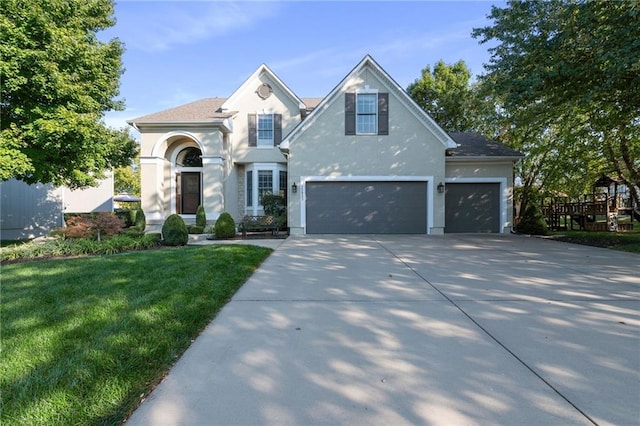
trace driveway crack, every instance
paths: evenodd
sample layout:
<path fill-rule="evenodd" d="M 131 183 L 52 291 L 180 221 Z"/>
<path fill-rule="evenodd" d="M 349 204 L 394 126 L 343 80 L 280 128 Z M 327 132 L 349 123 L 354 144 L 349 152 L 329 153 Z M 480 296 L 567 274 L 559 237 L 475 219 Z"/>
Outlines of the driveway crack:
<path fill-rule="evenodd" d="M 510 349 L 487 329 L 476 320 L 444 292 L 417 271 L 413 267 L 381 242 L 375 239 L 373 241 L 399 261 L 414 274 L 432 288 L 444 298 L 454 307 L 473 323 L 480 330 L 510 355 L 561 398 L 565 401 L 582 415 L 590 422 L 595 425 L 599 424 L 569 399 L 553 385 L 549 382 L 531 366 Z"/>

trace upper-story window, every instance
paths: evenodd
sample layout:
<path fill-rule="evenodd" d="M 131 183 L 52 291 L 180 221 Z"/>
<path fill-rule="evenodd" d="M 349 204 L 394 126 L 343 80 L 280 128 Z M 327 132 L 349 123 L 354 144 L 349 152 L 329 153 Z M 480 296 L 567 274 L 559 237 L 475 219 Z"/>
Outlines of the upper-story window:
<path fill-rule="evenodd" d="M 360 93 L 345 93 L 345 135 L 389 135 L 389 94 L 372 90 L 368 90 Z"/>
<path fill-rule="evenodd" d="M 248 143 L 250 147 L 271 148 L 278 145 L 282 140 L 282 114 L 258 114 L 252 113 L 248 115 Z"/>
<path fill-rule="evenodd" d="M 274 122 L 273 118 L 273 114 L 259 114 L 257 121 L 257 147 L 274 147 L 273 130 L 273 126 Z"/>
<path fill-rule="evenodd" d="M 377 93 L 363 93 L 356 95 L 356 134 L 377 134 Z"/>

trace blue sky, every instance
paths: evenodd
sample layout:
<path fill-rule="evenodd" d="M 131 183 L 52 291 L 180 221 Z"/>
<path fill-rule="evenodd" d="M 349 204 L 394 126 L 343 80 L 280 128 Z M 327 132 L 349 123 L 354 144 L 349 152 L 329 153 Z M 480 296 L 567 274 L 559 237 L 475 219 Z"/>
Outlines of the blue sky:
<path fill-rule="evenodd" d="M 463 59 L 474 75 L 483 73 L 483 64 L 489 61 L 488 46 L 471 37 L 471 29 L 491 24 L 486 18 L 492 5 L 505 6 L 501 1 L 259 1 L 243 2 L 221 1 L 118 1 L 116 5 L 116 25 L 100 34 L 101 39 L 119 38 L 125 45 L 126 51 L 123 57 L 125 72 L 121 79 L 121 97 L 126 103 L 126 111 L 108 113 L 105 118 L 107 125 L 124 128 L 126 120 L 207 97 L 228 97 L 264 62 L 300 97 L 322 97 L 329 93 L 365 55 L 370 54 L 404 88 L 419 77 L 422 69 L 443 59 L 448 65 Z"/>

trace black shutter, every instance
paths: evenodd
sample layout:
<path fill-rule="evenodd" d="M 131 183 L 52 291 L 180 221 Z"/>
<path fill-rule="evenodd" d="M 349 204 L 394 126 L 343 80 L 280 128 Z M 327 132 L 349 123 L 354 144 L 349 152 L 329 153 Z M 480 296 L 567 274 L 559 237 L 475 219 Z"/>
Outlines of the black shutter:
<path fill-rule="evenodd" d="M 282 115 L 280 114 L 275 114 L 273 115 L 274 121 L 274 146 L 275 146 L 279 145 L 282 140 Z"/>
<path fill-rule="evenodd" d="M 249 136 L 248 143 L 249 147 L 256 147 L 257 145 L 257 119 L 256 114 L 248 114 L 248 131 L 249 133 L 248 138 Z"/>
<path fill-rule="evenodd" d="M 389 135 L 389 107 L 388 103 L 389 99 L 389 93 L 378 93 L 378 135 Z"/>
<path fill-rule="evenodd" d="M 345 135 L 356 135 L 356 93 L 345 93 Z"/>

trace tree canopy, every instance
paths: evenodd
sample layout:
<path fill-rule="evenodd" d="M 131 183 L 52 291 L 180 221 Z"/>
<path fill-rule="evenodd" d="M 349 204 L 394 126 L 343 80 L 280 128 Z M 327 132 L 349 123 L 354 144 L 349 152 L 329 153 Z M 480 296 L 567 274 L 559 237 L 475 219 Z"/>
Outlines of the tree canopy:
<path fill-rule="evenodd" d="M 421 77 L 409 85 L 407 89 L 408 94 L 441 126 L 447 131 L 472 131 L 477 123 L 474 105 L 474 92 L 470 84 L 471 72 L 463 61 L 459 61 L 452 65 L 447 65 L 441 60 L 434 65 L 433 72 L 429 65 L 422 70 Z"/>
<path fill-rule="evenodd" d="M 497 45 L 489 49 L 492 56 L 485 75 L 481 80 L 486 93 L 490 93 L 499 100 L 512 124 L 536 129 L 537 136 L 547 138 L 548 151 L 541 159 L 545 161 L 554 153 L 563 158 L 563 167 L 572 162 L 586 170 L 598 157 L 606 160 L 597 171 L 614 173 L 628 185 L 635 200 L 639 203 L 640 169 L 640 3 L 630 0 L 613 2 L 603 1 L 545 0 L 509 1 L 506 8 L 493 7 L 489 18 L 493 20 L 492 26 L 475 29 L 473 35 L 483 42 L 497 41 Z"/>
<path fill-rule="evenodd" d="M 123 109 L 123 103 L 119 99 L 119 79 L 123 71 L 121 59 L 123 44 L 115 38 L 106 43 L 99 40 L 96 33 L 114 25 L 112 0 L 0 0 L 0 71 L 2 75 L 0 129 L 0 180 L 16 178 L 29 183 L 51 183 L 76 188 L 95 184 L 105 171 L 119 166 L 128 165 L 136 150 L 136 144 L 126 131 L 107 128 L 102 120 L 105 111 Z"/>

